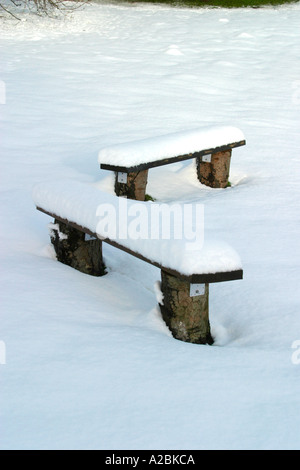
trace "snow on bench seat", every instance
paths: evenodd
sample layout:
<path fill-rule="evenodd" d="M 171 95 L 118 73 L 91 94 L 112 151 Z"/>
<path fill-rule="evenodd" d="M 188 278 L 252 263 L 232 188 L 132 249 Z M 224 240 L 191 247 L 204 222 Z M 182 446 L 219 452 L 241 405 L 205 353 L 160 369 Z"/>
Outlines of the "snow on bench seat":
<path fill-rule="evenodd" d="M 126 196 L 127 198 L 144 201 L 146 197 L 146 188 L 149 168 L 160 166 L 195 158 L 198 178 L 201 184 L 214 188 L 227 188 L 229 175 L 231 155 L 233 148 L 245 145 L 245 138 L 243 133 L 240 129 L 230 126 L 215 126 L 174 133 L 136 141 L 113 145 L 99 150 L 98 159 L 101 169 L 115 171 L 115 193 L 119 196 Z"/>
<path fill-rule="evenodd" d="M 206 154 L 223 149 L 245 145 L 245 138 L 243 133 L 240 129 L 230 126 L 213 126 L 173 133 L 131 142 L 112 145 L 101 149 L 98 154 L 98 158 L 101 168 L 127 172 L 132 171 L 139 171 L 144 169 L 187 159 L 195 157 L 195 153 L 200 155 Z"/>
<path fill-rule="evenodd" d="M 33 199 L 37 208 L 51 216 L 84 232 L 99 238 L 106 242 L 173 274 L 185 279 L 193 283 L 210 282 L 218 282 L 242 278 L 242 267 L 240 259 L 236 251 L 227 244 L 215 238 L 212 234 L 205 233 L 204 244 L 200 238 L 188 244 L 186 239 L 133 239 L 129 237 L 124 239 L 124 227 L 117 227 L 117 234 L 113 224 L 107 224 L 103 229 L 103 224 L 99 223 L 101 219 L 99 215 L 104 209 L 111 210 L 117 214 L 117 221 L 126 204 L 126 209 L 129 214 L 140 213 L 149 221 L 151 216 L 150 211 L 153 210 L 153 205 L 160 206 L 156 209 L 162 208 L 163 204 L 141 202 L 124 199 L 101 191 L 95 185 L 72 181 L 55 181 L 36 185 L 33 190 Z M 177 203 L 173 209 L 180 211 L 184 209 Z M 196 228 L 191 226 L 190 231 Z M 123 233 L 120 237 L 119 231 Z"/>

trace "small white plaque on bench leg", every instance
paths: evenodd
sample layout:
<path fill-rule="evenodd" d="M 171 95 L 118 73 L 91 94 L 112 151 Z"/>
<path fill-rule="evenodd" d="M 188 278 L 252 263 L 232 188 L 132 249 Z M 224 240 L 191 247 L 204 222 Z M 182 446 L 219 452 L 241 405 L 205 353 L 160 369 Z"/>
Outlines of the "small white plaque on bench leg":
<path fill-rule="evenodd" d="M 127 173 L 123 172 L 118 172 L 118 176 L 117 179 L 118 183 L 122 183 L 126 184 L 127 182 Z"/>
<path fill-rule="evenodd" d="M 204 295 L 205 293 L 205 284 L 190 284 L 190 297 L 199 296 Z"/>
<path fill-rule="evenodd" d="M 211 154 L 207 154 L 209 155 L 203 155 L 202 158 L 202 162 L 212 163 L 211 162 Z"/>

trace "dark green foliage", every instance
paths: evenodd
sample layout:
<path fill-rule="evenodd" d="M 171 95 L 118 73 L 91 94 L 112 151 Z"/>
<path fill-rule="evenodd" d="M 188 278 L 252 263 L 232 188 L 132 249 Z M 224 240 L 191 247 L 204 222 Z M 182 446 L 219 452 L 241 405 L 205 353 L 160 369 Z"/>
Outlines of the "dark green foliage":
<path fill-rule="evenodd" d="M 273 6 L 284 4 L 293 3 L 298 3 L 294 0 L 288 0 L 284 1 L 280 0 L 141 0 L 141 2 L 153 3 L 160 4 L 168 4 L 176 6 L 182 6 L 205 7 L 218 7 L 231 8 L 250 7 L 257 8 L 268 5 Z M 126 0 L 132 3 L 138 3 L 138 0 Z"/>
<path fill-rule="evenodd" d="M 146 194 L 145 197 L 145 201 L 150 201 L 154 202 L 156 199 L 151 196 L 152 195 Z"/>

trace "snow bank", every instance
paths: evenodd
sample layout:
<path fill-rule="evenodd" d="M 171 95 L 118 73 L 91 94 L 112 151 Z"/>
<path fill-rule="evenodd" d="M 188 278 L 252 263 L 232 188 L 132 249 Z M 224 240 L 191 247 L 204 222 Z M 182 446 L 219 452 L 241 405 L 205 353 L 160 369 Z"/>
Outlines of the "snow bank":
<path fill-rule="evenodd" d="M 66 181 L 62 180 L 57 182 L 49 182 L 37 185 L 33 188 L 33 199 L 36 206 L 88 229 L 102 239 L 108 238 L 160 265 L 178 271 L 185 275 L 202 274 L 232 271 L 241 269 L 241 261 L 236 252 L 227 244 L 215 239 L 211 234 L 206 234 L 204 241 L 204 221 L 202 217 L 202 204 L 171 204 L 147 203 L 125 199 L 103 192 L 92 185 L 74 181 Z"/>
<path fill-rule="evenodd" d="M 218 147 L 245 140 L 244 134 L 240 129 L 230 126 L 218 126 L 214 127 L 208 126 L 207 127 L 168 134 L 126 143 L 118 144 L 103 148 L 99 151 L 98 160 L 100 164 L 123 165 L 133 166 L 144 163 L 196 152 Z"/>

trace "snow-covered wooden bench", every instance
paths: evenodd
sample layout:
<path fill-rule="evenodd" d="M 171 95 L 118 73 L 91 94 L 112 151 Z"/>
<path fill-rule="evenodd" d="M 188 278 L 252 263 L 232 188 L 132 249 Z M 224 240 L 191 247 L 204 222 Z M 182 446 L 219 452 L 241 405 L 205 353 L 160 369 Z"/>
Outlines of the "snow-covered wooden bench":
<path fill-rule="evenodd" d="M 241 130 L 235 127 L 224 126 L 220 127 L 207 127 L 169 134 L 147 139 L 109 146 L 100 150 L 98 156 L 98 160 L 101 169 L 115 171 L 115 193 L 119 196 L 125 196 L 129 198 L 144 201 L 149 169 L 155 167 L 191 159 L 196 160 L 198 178 L 201 183 L 214 188 L 226 188 L 228 183 L 231 156 L 233 148 L 245 145 L 245 138 Z"/>
<path fill-rule="evenodd" d="M 170 238 L 162 238 L 156 231 L 157 226 L 151 227 L 152 232 L 144 232 L 143 237 L 138 238 L 132 228 L 142 223 L 149 228 L 152 223 L 153 214 L 170 205 L 128 200 L 104 192 L 89 184 L 71 181 L 60 181 L 36 185 L 33 190 L 33 200 L 38 210 L 51 216 L 54 220 L 50 225 L 51 240 L 56 252 L 58 260 L 85 273 L 98 276 L 105 274 L 105 268 L 102 257 L 102 242 L 107 243 L 159 268 L 161 272 L 161 297 L 159 301 L 162 316 L 175 338 L 185 341 L 204 344 L 212 342 L 209 320 L 208 292 L 210 283 L 242 279 L 243 273 L 239 256 L 229 245 L 212 239 L 206 233 L 204 242 L 199 233 L 201 227 L 197 221 L 185 218 L 184 223 L 185 228 L 189 225 L 189 235 L 194 230 L 195 239 L 174 236 L 174 230 L 170 230 Z M 176 205 L 171 208 L 175 217 L 174 207 L 180 213 L 182 206 Z M 135 218 L 129 220 L 131 214 L 135 214 Z"/>

